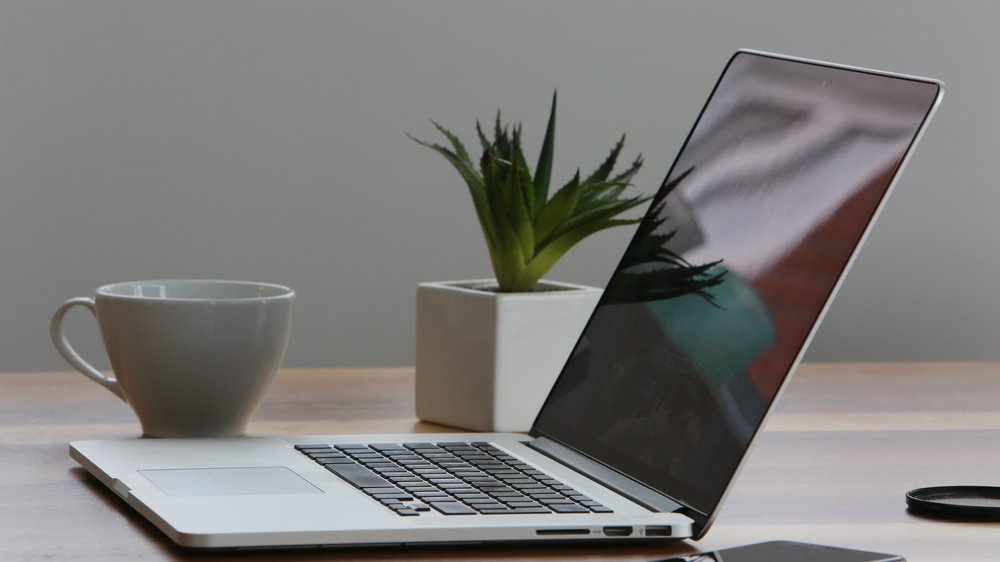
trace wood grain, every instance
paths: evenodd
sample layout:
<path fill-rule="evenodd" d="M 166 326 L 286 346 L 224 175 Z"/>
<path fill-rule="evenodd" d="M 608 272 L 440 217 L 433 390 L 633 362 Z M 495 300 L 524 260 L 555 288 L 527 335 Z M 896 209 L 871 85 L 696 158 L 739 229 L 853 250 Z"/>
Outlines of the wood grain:
<path fill-rule="evenodd" d="M 925 485 L 964 484 L 1000 485 L 1000 364 L 949 363 L 945 364 L 807 364 L 800 369 L 754 448 L 714 527 L 703 541 L 658 545 L 470 547 L 283 552 L 203 553 L 179 548 L 81 469 L 67 455 L 67 442 L 77 439 L 135 437 L 140 429 L 128 407 L 106 391 L 73 373 L 0 373 L 0 560 L 70 559 L 75 560 L 380 560 L 397 558 L 411 560 L 653 560 L 673 555 L 773 539 L 810 541 L 902 554 L 910 561 L 1000 561 L 1000 524 L 949 523 L 918 518 L 905 512 L 904 492 Z M 280 373 L 252 423 L 250 432 L 259 435 L 450 431 L 445 427 L 418 422 L 414 417 L 411 368 L 286 370 Z"/>

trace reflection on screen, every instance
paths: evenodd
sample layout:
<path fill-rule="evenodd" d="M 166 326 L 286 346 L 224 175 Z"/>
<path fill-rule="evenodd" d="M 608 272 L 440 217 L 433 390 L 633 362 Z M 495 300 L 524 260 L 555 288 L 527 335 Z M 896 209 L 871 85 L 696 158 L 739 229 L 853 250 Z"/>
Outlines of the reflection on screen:
<path fill-rule="evenodd" d="M 718 502 L 774 396 L 803 345 L 937 95 L 938 85 L 741 53 L 732 60 L 636 234 L 536 422 L 535 431 L 564 443 L 703 513 L 710 513 Z"/>

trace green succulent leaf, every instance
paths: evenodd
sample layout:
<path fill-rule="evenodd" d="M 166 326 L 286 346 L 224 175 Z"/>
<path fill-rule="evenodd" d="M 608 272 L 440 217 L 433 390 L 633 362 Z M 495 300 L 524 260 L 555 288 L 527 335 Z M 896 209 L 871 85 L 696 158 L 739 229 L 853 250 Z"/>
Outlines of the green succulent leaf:
<path fill-rule="evenodd" d="M 482 129 L 480 121 L 477 118 L 476 123 L 476 129 L 482 150 L 484 153 L 488 152 L 492 150 L 492 144 L 486 136 Z"/>
<path fill-rule="evenodd" d="M 467 151 L 461 142 L 452 132 L 438 124 L 438 123 L 432 120 L 432 124 L 436 127 L 438 131 L 448 139 L 454 149 L 455 153 L 460 159 L 471 167 L 472 162 Z"/>
<path fill-rule="evenodd" d="M 534 216 L 535 196 L 535 187 L 523 154 L 521 143 L 521 128 L 520 124 L 515 130 L 513 142 L 514 162 L 515 162 L 518 175 L 518 189 L 511 193 L 519 193 L 525 208 L 530 218 Z"/>
<path fill-rule="evenodd" d="M 617 197 L 628 185 L 609 181 L 607 182 L 599 182 L 585 183 L 581 185 L 579 198 L 581 204 Z"/>
<path fill-rule="evenodd" d="M 534 177 L 535 189 L 535 200 L 542 202 L 547 199 L 551 176 L 554 153 L 554 144 L 556 117 L 557 96 L 556 92 L 554 92 L 546 131 L 539 156 Z"/>
<path fill-rule="evenodd" d="M 576 230 L 581 227 L 610 219 L 628 210 L 648 202 L 649 197 L 633 197 L 635 198 L 605 201 L 589 209 L 581 210 L 579 204 L 575 213 L 552 233 L 542 241 L 542 246 L 546 246 L 568 233 Z M 626 224 L 636 224 L 640 219 L 632 219 Z"/>
<path fill-rule="evenodd" d="M 504 200 L 504 214 L 508 220 L 517 238 L 522 263 L 531 257 L 534 253 L 534 234 L 529 211 L 525 202 L 524 191 L 526 187 L 523 182 L 527 182 L 527 188 L 530 188 L 530 177 L 527 172 L 517 165 L 508 172 L 506 185 L 502 193 Z M 519 150 L 519 142 L 516 134 L 513 141 L 514 151 Z"/>
<path fill-rule="evenodd" d="M 560 225 L 570 216 L 576 206 L 580 189 L 580 174 L 578 169 L 573 179 L 559 190 L 544 206 L 535 221 L 534 227 L 537 240 L 545 240 Z"/>
<path fill-rule="evenodd" d="M 615 145 L 606 159 L 583 183 L 604 182 L 608 177 L 613 169 L 614 165 L 624 146 L 625 135 L 623 134 Z"/>
<path fill-rule="evenodd" d="M 612 178 L 611 183 L 619 183 L 628 184 L 634 176 L 640 169 L 643 164 L 643 158 L 640 153 L 628 169 Z"/>
<path fill-rule="evenodd" d="M 487 215 L 494 226 L 496 234 L 493 244 L 498 253 L 502 256 L 504 252 L 504 239 L 500 235 L 500 223 L 507 221 L 502 211 L 503 207 L 502 201 L 503 191 L 497 175 L 497 159 L 491 150 L 483 153 L 481 160 L 481 171 L 483 175 L 484 197 L 486 203 Z"/>

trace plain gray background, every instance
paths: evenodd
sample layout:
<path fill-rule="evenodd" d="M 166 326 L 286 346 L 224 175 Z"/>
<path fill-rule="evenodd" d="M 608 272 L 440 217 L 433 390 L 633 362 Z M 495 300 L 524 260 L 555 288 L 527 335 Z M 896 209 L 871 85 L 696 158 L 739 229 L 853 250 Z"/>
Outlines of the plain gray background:
<path fill-rule="evenodd" d="M 327 2 L 31 0 L 0 5 L 0 370 L 66 370 L 48 340 L 48 318 L 58 303 L 108 282 L 169 277 L 240 278 L 288 284 L 299 290 L 294 331 L 285 366 L 407 365 L 413 362 L 414 291 L 418 282 L 490 276 L 489 264 L 465 187 L 443 159 L 405 138 L 404 132 L 435 139 L 432 117 L 475 146 L 474 120 L 490 120 L 498 107 L 510 119 L 522 121 L 532 162 L 540 142 L 552 89 L 560 90 L 555 179 L 565 182 L 576 167 L 595 167 L 620 133 L 627 132 L 626 156 L 646 155 L 634 190 L 649 193 L 659 184 L 723 65 L 740 46 L 940 78 L 948 83 L 945 100 L 807 356 L 813 360 L 1000 359 L 997 225 L 999 194 L 994 177 L 1000 143 L 999 4 L 988 2 L 895 1 L 615 2 L 577 1 L 385 1 Z M 598 234 L 570 252 L 549 278 L 603 287 L 631 233 L 622 229 Z M 75 312 L 68 323 L 71 339 L 100 365 L 97 328 L 85 312 Z"/>

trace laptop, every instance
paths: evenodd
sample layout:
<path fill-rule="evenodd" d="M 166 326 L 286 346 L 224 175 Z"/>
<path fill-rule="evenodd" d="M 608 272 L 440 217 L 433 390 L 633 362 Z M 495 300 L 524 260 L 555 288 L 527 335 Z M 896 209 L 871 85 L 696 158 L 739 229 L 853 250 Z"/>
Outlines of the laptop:
<path fill-rule="evenodd" d="M 889 192 L 941 98 L 942 84 L 936 81 L 741 49 L 730 58 L 535 420 L 530 433 L 326 435 L 221 439 L 142 439 L 71 442 L 70 456 L 179 545 L 203 548 L 237 548 L 564 541 L 625 541 L 699 538 L 708 531 L 764 419 L 794 369 Z"/>

